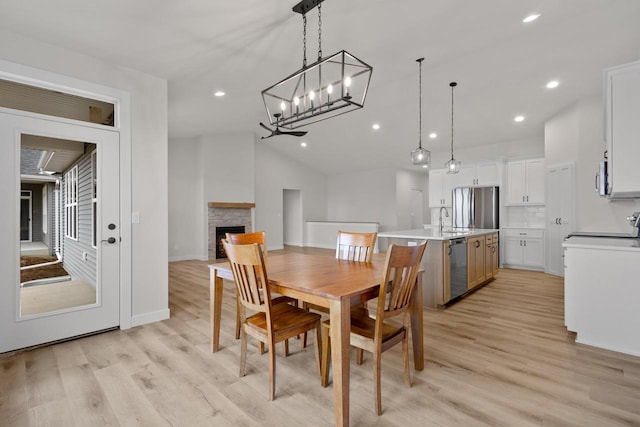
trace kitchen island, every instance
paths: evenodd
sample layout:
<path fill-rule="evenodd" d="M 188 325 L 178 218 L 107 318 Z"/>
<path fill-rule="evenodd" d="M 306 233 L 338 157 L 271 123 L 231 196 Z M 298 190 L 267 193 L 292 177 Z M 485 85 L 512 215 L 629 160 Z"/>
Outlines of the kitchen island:
<path fill-rule="evenodd" d="M 499 238 L 497 229 L 481 229 L 441 228 L 437 227 L 408 230 L 382 232 L 378 234 L 378 238 L 388 239 L 388 243 L 408 244 L 425 240 L 429 241 L 426 248 L 422 263 L 424 271 L 423 289 L 424 307 L 435 308 L 442 307 L 446 304 L 491 281 L 498 270 Z"/>

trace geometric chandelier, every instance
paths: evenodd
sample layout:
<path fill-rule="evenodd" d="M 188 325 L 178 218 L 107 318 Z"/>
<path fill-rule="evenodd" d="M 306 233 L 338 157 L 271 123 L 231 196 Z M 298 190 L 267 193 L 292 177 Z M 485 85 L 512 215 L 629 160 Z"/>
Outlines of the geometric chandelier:
<path fill-rule="evenodd" d="M 302 68 L 275 84 L 262 91 L 262 97 L 270 124 L 289 129 L 294 129 L 352 111 L 363 108 L 373 68 L 344 50 L 323 58 L 321 42 L 321 3 L 325 0 L 303 0 L 293 7 L 293 11 L 302 15 L 303 19 L 303 63 Z M 306 49 L 306 12 L 318 6 L 318 57 L 316 62 L 307 66 Z"/>

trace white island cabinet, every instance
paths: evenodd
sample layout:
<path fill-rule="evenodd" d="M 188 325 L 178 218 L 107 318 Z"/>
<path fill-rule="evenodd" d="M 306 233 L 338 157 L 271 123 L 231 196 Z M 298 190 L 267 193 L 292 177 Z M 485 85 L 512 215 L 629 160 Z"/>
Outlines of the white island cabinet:
<path fill-rule="evenodd" d="M 576 342 L 633 355 L 640 356 L 640 239 L 620 239 L 573 237 L 563 243 L 565 251 L 565 323 L 568 330 L 577 333 Z"/>

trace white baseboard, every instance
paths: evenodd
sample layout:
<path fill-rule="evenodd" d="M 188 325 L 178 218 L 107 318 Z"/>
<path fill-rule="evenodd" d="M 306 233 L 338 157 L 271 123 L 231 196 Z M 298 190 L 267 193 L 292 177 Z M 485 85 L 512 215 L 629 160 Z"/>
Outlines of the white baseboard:
<path fill-rule="evenodd" d="M 165 309 L 133 316 L 132 319 L 131 326 L 133 327 L 155 322 L 165 320 L 170 318 L 170 309 Z"/>
<path fill-rule="evenodd" d="M 170 262 L 183 261 L 190 260 L 194 260 L 207 261 L 209 257 L 205 257 L 198 255 L 182 255 L 184 256 L 179 256 L 169 257 L 168 261 Z"/>

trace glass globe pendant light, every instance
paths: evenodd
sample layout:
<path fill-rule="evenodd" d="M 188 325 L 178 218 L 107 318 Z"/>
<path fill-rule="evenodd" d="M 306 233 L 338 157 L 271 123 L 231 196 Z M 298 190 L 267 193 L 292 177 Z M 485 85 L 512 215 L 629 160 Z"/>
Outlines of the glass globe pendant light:
<path fill-rule="evenodd" d="M 412 151 L 410 155 L 412 164 L 415 165 L 421 166 L 426 169 L 429 166 L 431 154 L 430 151 L 422 147 L 421 143 L 422 137 L 422 63 L 424 60 L 424 58 L 420 58 L 415 61 L 419 63 L 419 147 Z"/>
<path fill-rule="evenodd" d="M 454 135 L 453 119 L 454 117 L 454 103 L 453 90 L 456 85 L 457 87 L 457 82 L 450 82 L 451 92 L 451 100 L 452 98 L 451 105 L 451 159 L 445 163 L 445 168 L 448 174 L 455 174 L 459 172 L 461 167 L 461 163 L 459 160 L 455 160 L 453 151 Z"/>

